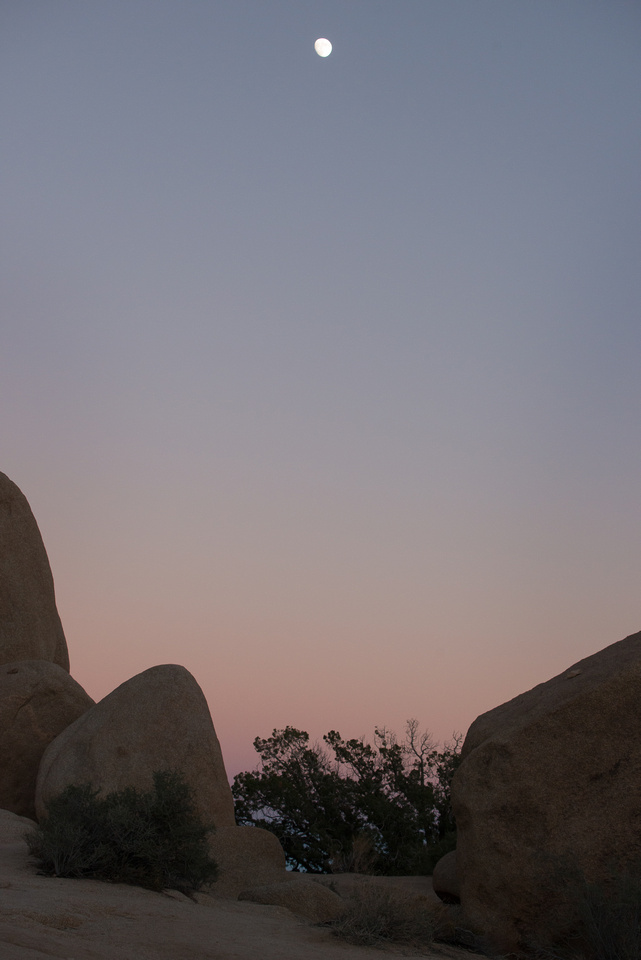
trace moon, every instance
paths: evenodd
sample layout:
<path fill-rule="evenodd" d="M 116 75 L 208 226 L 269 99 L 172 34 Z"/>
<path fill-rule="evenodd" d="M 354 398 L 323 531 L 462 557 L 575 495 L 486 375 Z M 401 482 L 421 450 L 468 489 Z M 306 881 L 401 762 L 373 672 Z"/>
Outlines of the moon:
<path fill-rule="evenodd" d="M 315 41 L 314 48 L 317 54 L 321 57 L 325 57 L 329 56 L 332 51 L 332 45 L 330 41 L 325 38 L 320 38 Z"/>

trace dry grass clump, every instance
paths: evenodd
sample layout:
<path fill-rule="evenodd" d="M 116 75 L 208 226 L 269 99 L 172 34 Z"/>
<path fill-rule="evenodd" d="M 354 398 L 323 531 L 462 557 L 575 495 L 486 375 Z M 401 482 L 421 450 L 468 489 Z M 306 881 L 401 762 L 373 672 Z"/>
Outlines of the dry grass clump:
<path fill-rule="evenodd" d="M 360 834 L 355 837 L 348 853 L 337 851 L 332 854 L 330 862 L 331 873 L 337 874 L 348 873 L 365 874 L 375 874 L 375 866 L 378 855 L 371 836 Z"/>
<path fill-rule="evenodd" d="M 419 899 L 401 895 L 376 884 L 369 884 L 364 888 L 356 892 L 350 901 L 344 914 L 337 920 L 329 924 L 335 936 L 349 943 L 357 945 L 374 946 L 392 943 L 418 947 L 424 947 L 434 942 L 435 924 L 427 904 Z"/>

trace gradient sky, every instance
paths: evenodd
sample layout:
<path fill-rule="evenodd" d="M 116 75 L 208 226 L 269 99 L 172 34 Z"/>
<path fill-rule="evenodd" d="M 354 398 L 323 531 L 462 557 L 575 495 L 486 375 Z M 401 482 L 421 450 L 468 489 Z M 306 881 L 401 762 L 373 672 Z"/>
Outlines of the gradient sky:
<path fill-rule="evenodd" d="M 253 738 L 292 723 L 318 737 L 333 727 L 350 738 L 415 717 L 442 741 L 486 711 L 641 627 L 641 7 L 637 0 L 4 0 L 0 6 L 1 161 L 0 465 L 31 502 L 48 550 L 74 676 L 96 700 L 149 665 L 175 661 L 193 672 L 207 696 L 230 774 L 254 766 Z M 319 35 L 335 45 L 327 60 L 313 52 Z"/>

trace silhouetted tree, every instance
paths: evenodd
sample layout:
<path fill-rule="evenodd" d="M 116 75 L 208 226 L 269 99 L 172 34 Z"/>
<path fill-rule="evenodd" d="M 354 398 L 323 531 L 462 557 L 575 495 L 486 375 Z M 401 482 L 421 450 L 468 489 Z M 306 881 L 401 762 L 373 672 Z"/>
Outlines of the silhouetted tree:
<path fill-rule="evenodd" d="M 237 774 L 232 787 L 238 822 L 267 828 L 279 838 L 292 869 L 320 873 L 341 871 L 376 872 L 399 875 L 429 873 L 439 856 L 455 847 L 455 827 L 450 800 L 450 780 L 459 762 L 462 736 L 455 733 L 453 740 L 439 751 L 428 733 L 419 731 L 418 721 L 409 720 L 402 742 L 386 728 L 376 729 L 373 746 L 361 739 L 344 740 L 336 730 L 323 736 L 324 744 L 310 744 L 308 733 L 289 726 L 266 739 L 255 738 L 254 745 L 260 757 L 260 769 Z"/>

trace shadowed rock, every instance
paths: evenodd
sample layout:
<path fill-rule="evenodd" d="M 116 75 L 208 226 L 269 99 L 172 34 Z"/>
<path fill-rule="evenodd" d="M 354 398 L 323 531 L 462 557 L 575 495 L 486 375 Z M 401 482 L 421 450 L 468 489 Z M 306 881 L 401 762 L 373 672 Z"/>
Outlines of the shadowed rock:
<path fill-rule="evenodd" d="M 317 923 L 325 923 L 338 919 L 345 911 L 345 902 L 332 890 L 320 883 L 301 874 L 291 875 L 282 881 L 256 887 L 242 892 L 239 896 L 239 901 L 249 901 L 260 904 L 286 907 L 294 913 Z"/>
<path fill-rule="evenodd" d="M 40 532 L 27 500 L 17 486 L 4 474 L 0 472 L 0 664 L 24 660 L 47 660 L 69 671 L 69 660 L 67 646 L 55 601 L 53 578 Z"/>
<path fill-rule="evenodd" d="M 288 876 L 284 851 L 277 837 L 266 829 L 245 825 L 244 826 L 222 827 L 217 829 L 211 840 L 211 853 L 219 868 L 219 876 L 216 886 L 216 892 L 229 896 L 237 896 L 239 892 L 247 888 L 285 880 Z"/>
<path fill-rule="evenodd" d="M 457 860 L 463 910 L 470 925 L 502 952 L 519 951 L 530 942 L 546 943 L 571 930 L 573 919 L 567 904 L 569 875 L 578 868 L 590 882 L 605 879 L 613 865 L 622 868 L 641 859 L 641 634 L 637 633 L 568 668 L 563 673 L 483 715 L 471 725 L 462 749 L 463 760 L 452 782 L 452 800 L 457 823 Z"/>
<path fill-rule="evenodd" d="M 25 835 L 37 826 L 34 820 L 14 814 L 14 813 L 4 809 L 0 809 L 0 845 L 7 844 L 14 844 L 23 843 Z"/>
<path fill-rule="evenodd" d="M 439 898 L 446 903 L 456 904 L 460 902 L 460 887 L 457 869 L 457 865 L 456 850 L 447 853 L 438 861 L 433 870 L 432 883 L 434 891 Z"/>
<path fill-rule="evenodd" d="M 65 670 L 53 663 L 37 660 L 0 665 L 0 807 L 19 815 L 34 818 L 36 780 L 42 756 L 47 746 L 65 729 L 95 703 L 82 688 Z"/>

